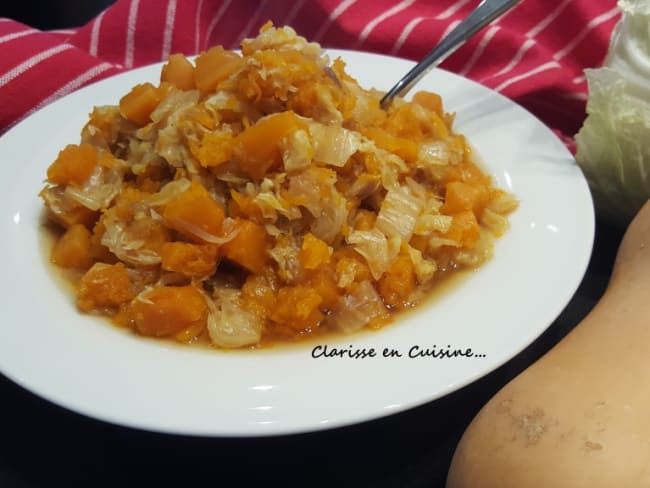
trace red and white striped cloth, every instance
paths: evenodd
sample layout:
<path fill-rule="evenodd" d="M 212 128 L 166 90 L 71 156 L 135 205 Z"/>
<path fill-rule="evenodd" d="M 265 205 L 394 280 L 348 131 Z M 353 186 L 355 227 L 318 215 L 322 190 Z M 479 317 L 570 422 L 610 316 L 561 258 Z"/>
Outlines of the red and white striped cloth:
<path fill-rule="evenodd" d="M 195 54 L 216 43 L 235 49 L 243 38 L 254 36 L 261 25 L 270 19 L 277 25 L 291 25 L 302 35 L 326 47 L 356 49 L 419 59 L 477 5 L 478 0 L 120 0 L 81 28 L 43 32 L 9 19 L 0 18 L 0 134 L 23 117 L 84 85 L 131 68 L 165 59 L 171 53 Z M 587 95 L 583 68 L 600 66 L 605 56 L 612 30 L 620 16 L 615 0 L 522 0 L 516 7 L 476 36 L 445 61 L 442 67 L 473 79 L 504 94 L 529 109 L 569 142 L 582 123 Z"/>

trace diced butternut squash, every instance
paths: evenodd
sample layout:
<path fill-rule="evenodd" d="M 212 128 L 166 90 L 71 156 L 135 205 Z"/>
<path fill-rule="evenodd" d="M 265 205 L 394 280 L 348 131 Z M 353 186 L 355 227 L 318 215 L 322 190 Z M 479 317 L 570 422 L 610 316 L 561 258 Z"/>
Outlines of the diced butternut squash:
<path fill-rule="evenodd" d="M 308 270 L 313 270 L 324 264 L 329 263 L 332 252 L 332 249 L 323 241 L 310 233 L 307 233 L 304 237 L 299 257 L 302 267 Z"/>
<path fill-rule="evenodd" d="M 355 229 L 364 231 L 373 229 L 377 218 L 377 214 L 371 211 L 363 209 L 359 209 L 355 217 L 354 224 Z"/>
<path fill-rule="evenodd" d="M 453 215 L 452 223 L 449 229 L 444 235 L 444 237 L 453 240 L 458 241 L 461 245 L 469 248 L 473 248 L 479 239 L 480 232 L 480 228 L 475 215 L 472 211 L 469 210 Z"/>
<path fill-rule="evenodd" d="M 197 323 L 186 328 L 174 334 L 173 337 L 176 341 L 186 343 L 190 343 L 202 333 L 205 328 L 205 323 Z"/>
<path fill-rule="evenodd" d="M 194 72 L 194 82 L 201 92 L 207 93 L 216 89 L 220 82 L 224 80 L 237 71 L 243 66 L 243 59 L 237 53 L 223 49 L 221 46 L 216 46 L 198 56 L 195 62 L 196 66 Z"/>
<path fill-rule="evenodd" d="M 202 293 L 193 286 L 167 287 L 158 286 L 132 302 L 130 311 L 137 331 L 144 335 L 161 337 L 176 334 L 189 328 L 195 328 L 194 332 L 203 328 L 207 321 L 207 305 Z"/>
<path fill-rule="evenodd" d="M 463 161 L 462 163 L 450 165 L 446 168 L 445 180 L 448 182 L 457 181 L 468 183 L 491 186 L 491 180 L 490 176 L 483 173 L 477 165 L 469 161 Z M 459 145 L 459 146 L 464 144 L 464 138 L 458 135 L 455 139 L 455 144 Z"/>
<path fill-rule="evenodd" d="M 384 302 L 388 306 L 399 309 L 408 306 L 408 299 L 416 285 L 416 281 L 413 264 L 409 256 L 405 255 L 400 255 L 383 275 L 378 282 L 378 291 Z"/>
<path fill-rule="evenodd" d="M 66 147 L 47 170 L 49 181 L 40 193 L 51 219 L 65 228 L 50 252 L 53 263 L 76 271 L 66 273 L 77 280 L 78 308 L 110 316 L 114 322 L 146 336 L 164 336 L 182 342 L 209 341 L 217 347 L 255 347 L 340 329 L 379 328 L 400 309 L 414 305 L 434 282 L 432 276 L 453 273 L 457 267 L 477 266 L 490 255 L 492 240 L 506 229 L 506 215 L 516 207 L 473 162 L 469 143 L 452 129 L 454 114 L 445 113 L 440 95 L 423 91 L 384 110 L 377 91 L 363 89 L 346 71 L 341 58 L 326 66 L 313 48 L 299 49 L 305 41 L 286 28 L 277 29 L 268 21 L 258 38 L 243 40 L 240 54 L 219 46 L 208 49 L 195 59 L 173 53 L 161 69 L 159 82 L 137 84 L 114 105 L 95 108 L 81 134 L 81 144 Z M 376 231 L 390 191 L 401 189 L 411 193 L 418 211 L 414 229 L 400 245 L 391 230 Z M 93 205 L 82 198 L 80 189 L 102 197 L 106 205 Z M 211 323 L 214 297 L 219 323 Z M 233 295 L 220 292 L 225 285 Z"/>
<path fill-rule="evenodd" d="M 343 248 L 336 251 L 333 256 L 336 262 L 335 271 L 338 286 L 349 290 L 353 284 L 373 279 L 369 268 L 365 259 L 352 248 Z"/>
<path fill-rule="evenodd" d="M 163 270 L 175 272 L 191 277 L 204 277 L 212 275 L 216 269 L 217 263 L 218 247 L 214 245 L 199 245 L 181 242 L 169 242 L 162 245 L 160 252 L 162 261 L 161 266 Z"/>
<path fill-rule="evenodd" d="M 246 175 L 255 180 L 261 180 L 267 172 L 276 169 L 281 163 L 282 159 L 280 147 L 281 140 L 303 126 L 301 122 L 293 112 L 285 111 L 268 116 L 257 121 L 255 125 L 249 127 L 234 138 L 234 154 L 239 160 L 240 167 Z"/>
<path fill-rule="evenodd" d="M 324 317 L 323 313 L 319 310 L 319 306 L 322 302 L 322 297 L 312 288 L 299 285 L 292 287 L 285 287 L 278 290 L 276 307 L 271 316 L 273 321 L 293 329 L 303 330 L 316 327 Z"/>
<path fill-rule="evenodd" d="M 137 84 L 129 93 L 120 99 L 119 106 L 122 116 L 140 126 L 147 124 L 150 120 L 150 115 L 157 106 L 162 98 L 162 94 L 160 90 L 150 83 Z"/>
<path fill-rule="evenodd" d="M 232 240 L 224 244 L 221 248 L 221 252 L 223 256 L 254 273 L 261 273 L 264 269 L 268 261 L 269 237 L 264 227 L 249 220 L 238 220 L 235 227 L 236 235 Z"/>
<path fill-rule="evenodd" d="M 198 151 L 198 159 L 202 167 L 216 167 L 230 160 L 233 154 L 233 137 L 229 133 L 223 132 L 208 133 L 204 136 Z"/>
<path fill-rule="evenodd" d="M 489 187 L 481 185 L 466 183 L 459 181 L 453 181 L 446 184 L 445 198 L 445 202 L 441 208 L 441 212 L 448 215 L 456 214 L 463 211 L 470 210 L 478 214 L 482 211 L 490 196 Z"/>
<path fill-rule="evenodd" d="M 170 201 L 163 210 L 163 220 L 168 227 L 177 231 L 197 243 L 210 243 L 210 237 L 216 237 L 220 236 L 225 215 L 223 208 L 212 198 L 203 185 L 194 182 L 187 190 Z"/>
<path fill-rule="evenodd" d="M 435 93 L 424 91 L 419 91 L 414 95 L 412 99 L 413 103 L 417 104 L 427 109 L 432 112 L 436 113 L 441 116 L 443 115 L 443 105 L 441 96 Z"/>
<path fill-rule="evenodd" d="M 66 232 L 58 239 L 52 251 L 51 260 L 56 265 L 66 268 L 80 268 L 84 269 L 88 268 L 92 265 L 93 261 L 91 254 L 91 233 L 83 224 L 74 224 L 68 228 Z"/>
<path fill-rule="evenodd" d="M 125 266 L 121 262 L 114 265 L 102 263 L 96 263 L 89 269 L 81 279 L 78 286 L 78 291 L 77 304 L 80 309 L 86 311 L 109 308 L 115 308 L 124 303 L 128 302 L 134 298 L 135 294 L 132 284 Z"/>
<path fill-rule="evenodd" d="M 324 265 L 315 270 L 308 272 L 305 280 L 303 284 L 315 290 L 322 299 L 321 307 L 326 308 L 331 310 L 335 307 L 343 293 L 339 289 L 336 282 L 336 276 L 335 271 L 332 265 Z"/>
<path fill-rule="evenodd" d="M 80 184 L 86 181 L 94 171 L 98 161 L 98 156 L 97 149 L 93 146 L 89 144 L 85 144 L 75 145 L 71 144 L 66 146 L 58 155 L 57 159 L 51 164 L 47 171 L 48 180 L 52 183 L 64 185 L 73 184 Z"/>
<path fill-rule="evenodd" d="M 435 112 L 424 109 L 416 104 L 406 104 L 393 109 L 388 117 L 381 127 L 393 136 L 417 143 L 428 141 L 432 139 L 447 139 L 450 132 L 442 117 Z"/>
<path fill-rule="evenodd" d="M 190 61 L 182 54 L 172 54 L 169 58 L 168 62 L 162 67 L 161 76 L 161 81 L 170 83 L 179 89 L 184 90 L 190 90 L 195 88 L 194 73 L 194 67 Z"/>
<path fill-rule="evenodd" d="M 242 304 L 247 310 L 251 310 L 259 316 L 265 318 L 271 315 L 276 306 L 276 283 L 270 279 L 266 274 L 262 275 L 250 274 L 242 287 Z"/>
<path fill-rule="evenodd" d="M 374 141 L 379 148 L 392 152 L 398 155 L 407 162 L 414 162 L 418 159 L 419 153 L 419 148 L 418 144 L 411 140 L 397 137 L 378 127 L 365 127 L 360 130 L 365 136 Z"/>
<path fill-rule="evenodd" d="M 229 205 L 230 217 L 249 219 L 257 223 L 263 223 L 263 217 L 262 212 L 259 206 L 255 204 L 253 196 L 240 193 L 234 190 L 230 191 L 232 198 Z"/>

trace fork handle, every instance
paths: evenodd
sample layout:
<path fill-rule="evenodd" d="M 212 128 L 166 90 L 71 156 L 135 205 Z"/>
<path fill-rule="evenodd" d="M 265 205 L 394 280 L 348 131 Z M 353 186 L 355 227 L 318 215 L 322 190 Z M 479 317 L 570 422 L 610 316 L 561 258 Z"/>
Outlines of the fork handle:
<path fill-rule="evenodd" d="M 404 95 L 425 75 L 435 66 L 452 53 L 466 41 L 489 23 L 500 16 L 521 0 L 483 0 L 472 13 L 462 21 L 432 50 L 415 66 L 392 88 L 387 92 L 380 102 L 380 106 L 385 109 L 389 106 L 394 97 Z"/>

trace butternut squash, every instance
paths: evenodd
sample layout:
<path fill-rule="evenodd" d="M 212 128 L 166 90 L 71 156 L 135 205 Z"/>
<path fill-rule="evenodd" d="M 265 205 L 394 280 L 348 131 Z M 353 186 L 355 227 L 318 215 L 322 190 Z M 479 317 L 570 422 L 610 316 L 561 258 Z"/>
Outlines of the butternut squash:
<path fill-rule="evenodd" d="M 404 308 L 409 305 L 408 299 L 416 284 L 414 268 L 411 258 L 407 255 L 401 254 L 394 262 L 378 281 L 378 291 L 385 304 L 396 309 Z"/>
<path fill-rule="evenodd" d="M 200 54 L 196 59 L 194 73 L 194 81 L 197 88 L 205 93 L 215 90 L 220 83 L 241 68 L 245 61 L 235 52 L 226 50 L 221 46 L 216 46 L 211 48 L 206 52 Z"/>
<path fill-rule="evenodd" d="M 162 67 L 161 74 L 161 82 L 168 82 L 182 90 L 190 90 L 195 88 L 194 73 L 194 67 L 188 59 L 183 54 L 177 53 L 170 56 L 167 63 Z"/>
<path fill-rule="evenodd" d="M 322 298 L 315 289 L 301 285 L 291 287 L 285 287 L 280 289 L 277 295 L 277 300 L 275 308 L 270 316 L 272 320 L 291 328 L 301 330 L 316 327 L 324 317 L 324 315 L 319 308 L 322 302 Z"/>
<path fill-rule="evenodd" d="M 203 243 L 208 236 L 216 237 L 220 234 L 225 215 L 223 208 L 210 195 L 204 186 L 199 183 L 195 182 L 187 190 L 170 201 L 163 210 L 163 218 L 166 226 L 199 243 Z"/>
<path fill-rule="evenodd" d="M 98 161 L 97 149 L 93 146 L 89 144 L 79 144 L 81 145 L 69 144 L 58 155 L 56 160 L 51 164 L 47 171 L 48 180 L 52 183 L 64 185 L 73 184 L 80 184 L 87 180 L 94 171 Z"/>
<path fill-rule="evenodd" d="M 292 111 L 286 111 L 271 115 L 261 119 L 236 136 L 233 142 L 233 152 L 239 158 L 241 170 L 248 176 L 255 180 L 261 180 L 268 171 L 275 169 L 281 164 L 282 158 L 280 147 L 280 140 L 304 126 Z"/>
<path fill-rule="evenodd" d="M 84 311 L 88 311 L 102 309 L 113 309 L 120 305 L 128 302 L 135 297 L 135 292 L 126 268 L 122 263 L 111 265 L 97 262 L 93 265 L 81 279 L 78 285 L 78 291 L 77 304 L 80 309 Z"/>
<path fill-rule="evenodd" d="M 469 426 L 456 449 L 447 480 L 447 488 L 561 487 L 565 488 L 650 487 L 650 388 L 647 377 L 650 371 L 650 321 L 650 205 L 648 201 L 630 225 L 620 246 L 611 279 L 605 294 L 585 319 L 553 349 L 508 384 L 487 403 Z"/>
<path fill-rule="evenodd" d="M 237 233 L 234 238 L 226 243 L 221 247 L 221 251 L 224 257 L 237 264 L 254 273 L 261 273 L 264 269 L 268 260 L 269 238 L 263 226 L 247 220 L 237 220 L 235 229 Z"/>
<path fill-rule="evenodd" d="M 191 329 L 191 335 L 196 335 L 204 328 L 207 318 L 207 306 L 203 295 L 193 286 L 167 287 L 159 286 L 154 288 L 141 300 L 135 300 L 131 305 L 131 312 L 137 330 L 143 335 L 160 337 L 176 334 Z M 186 340 L 180 336 L 178 340 Z"/>
<path fill-rule="evenodd" d="M 57 241 L 52 251 L 51 260 L 56 265 L 66 268 L 75 268 L 86 269 L 93 265 L 93 261 L 91 251 L 91 233 L 83 224 L 73 224 L 67 230 Z"/>
<path fill-rule="evenodd" d="M 120 99 L 119 106 L 120 112 L 124 117 L 140 126 L 147 124 L 150 120 L 150 115 L 159 103 L 162 97 L 161 91 L 148 82 L 134 86 L 130 92 Z"/>

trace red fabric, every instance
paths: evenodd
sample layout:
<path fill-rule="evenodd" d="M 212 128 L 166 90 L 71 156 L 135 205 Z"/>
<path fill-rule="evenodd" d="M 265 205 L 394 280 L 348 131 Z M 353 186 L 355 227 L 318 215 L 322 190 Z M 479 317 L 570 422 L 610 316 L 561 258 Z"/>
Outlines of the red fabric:
<path fill-rule="evenodd" d="M 115 4 L 83 27 L 63 31 L 40 32 L 8 19 L 0 19 L 0 134 L 31 112 L 84 85 L 127 69 L 165 59 L 170 53 L 182 52 L 190 56 L 217 43 L 234 49 L 244 37 L 254 36 L 261 25 L 270 19 L 277 25 L 291 25 L 302 35 L 326 47 L 356 49 L 400 56 L 416 60 L 422 58 L 441 37 L 477 5 L 475 0 L 119 0 Z M 583 68 L 599 66 L 604 59 L 612 30 L 620 15 L 615 0 L 522 0 L 514 9 L 473 38 L 443 63 L 444 68 L 464 75 L 500 92 L 525 106 L 568 141 L 579 128 L 585 115 L 586 88 Z"/>

